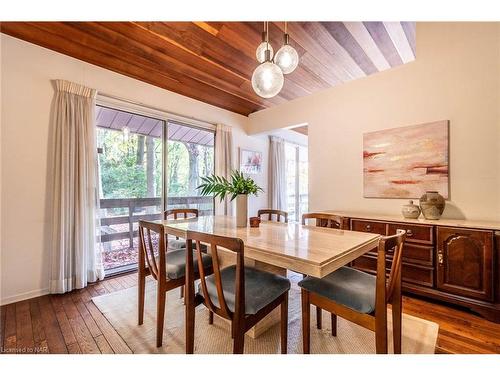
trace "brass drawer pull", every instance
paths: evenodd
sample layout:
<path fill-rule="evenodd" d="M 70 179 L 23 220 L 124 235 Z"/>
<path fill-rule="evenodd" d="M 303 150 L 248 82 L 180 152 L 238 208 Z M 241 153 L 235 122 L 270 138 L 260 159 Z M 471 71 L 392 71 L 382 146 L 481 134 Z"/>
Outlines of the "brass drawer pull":
<path fill-rule="evenodd" d="M 440 250 L 439 249 L 437 253 L 438 259 L 438 264 L 441 265 L 444 263 L 444 259 L 443 252 Z"/>
<path fill-rule="evenodd" d="M 367 224 L 365 228 L 367 232 L 368 231 L 371 231 L 371 225 Z"/>
<path fill-rule="evenodd" d="M 411 230 L 409 228 L 406 232 L 406 236 L 409 237 L 413 236 L 413 234 Z"/>

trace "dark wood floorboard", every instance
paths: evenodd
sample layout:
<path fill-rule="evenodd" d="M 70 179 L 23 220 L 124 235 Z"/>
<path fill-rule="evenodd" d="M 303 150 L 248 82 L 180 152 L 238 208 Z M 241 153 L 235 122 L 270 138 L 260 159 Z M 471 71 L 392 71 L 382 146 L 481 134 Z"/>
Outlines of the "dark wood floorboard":
<path fill-rule="evenodd" d="M 61 295 L 48 295 L 0 307 L 0 353 L 24 353 L 28 352 L 41 353 L 131 353 L 130 349 L 104 316 L 91 301 L 93 297 L 137 286 L 137 275 L 133 273 L 110 278 L 90 285 L 84 289 Z M 438 323 L 440 327 L 436 350 L 437 353 L 500 353 L 500 324 L 493 323 L 469 311 L 410 296 L 404 296 L 403 305 L 405 313 Z"/>

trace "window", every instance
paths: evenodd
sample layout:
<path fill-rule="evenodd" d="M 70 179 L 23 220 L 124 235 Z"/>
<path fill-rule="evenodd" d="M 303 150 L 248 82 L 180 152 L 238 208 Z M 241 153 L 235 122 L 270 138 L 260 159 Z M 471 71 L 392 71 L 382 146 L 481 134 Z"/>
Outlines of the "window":
<path fill-rule="evenodd" d="M 201 215 L 213 214 L 214 208 L 213 197 L 200 196 L 198 188 L 202 177 L 214 173 L 214 151 L 215 131 L 186 124 L 181 122 L 152 117 L 141 114 L 98 105 L 96 111 L 100 206 L 100 232 L 105 271 L 108 275 L 136 268 L 138 257 L 138 220 L 157 220 L 162 218 L 164 210 L 174 208 L 197 208 Z"/>
<path fill-rule="evenodd" d="M 181 207 L 198 208 L 200 215 L 208 215 L 213 214 L 214 210 L 213 198 L 209 196 L 201 196 L 197 188 L 201 182 L 201 177 L 214 174 L 214 150 L 215 132 L 210 130 L 195 127 L 177 122 L 168 122 L 168 159 L 166 172 L 167 174 L 167 209 Z"/>
<path fill-rule="evenodd" d="M 308 151 L 307 147 L 287 142 L 285 142 L 286 175 L 287 187 L 287 208 L 290 221 L 300 221 L 302 214 L 308 211 Z"/>

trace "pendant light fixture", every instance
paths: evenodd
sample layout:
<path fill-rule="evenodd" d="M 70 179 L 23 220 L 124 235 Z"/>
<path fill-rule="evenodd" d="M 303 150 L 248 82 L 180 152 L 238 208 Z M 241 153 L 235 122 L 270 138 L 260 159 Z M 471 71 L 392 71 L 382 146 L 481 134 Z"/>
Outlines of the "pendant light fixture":
<path fill-rule="evenodd" d="M 284 81 L 283 73 L 280 67 L 272 62 L 271 51 L 269 47 L 268 34 L 268 24 L 266 21 L 265 25 L 266 41 L 265 39 L 266 46 L 264 50 L 264 61 L 254 70 L 252 77 L 252 86 L 255 92 L 260 96 L 264 98 L 270 98 L 276 96 L 282 89 Z"/>
<path fill-rule="evenodd" d="M 269 44 L 268 31 L 268 26 L 267 22 L 264 22 L 264 29 L 262 33 L 262 41 L 259 45 L 256 50 L 256 55 L 257 61 L 262 64 L 265 60 L 265 51 L 268 50 L 270 51 L 270 57 L 272 60 L 274 52 L 272 47 L 270 43 Z"/>
<path fill-rule="evenodd" d="M 281 69 L 284 74 L 289 74 L 293 72 L 297 68 L 299 61 L 299 57 L 297 52 L 289 43 L 289 36 L 287 32 L 287 22 L 285 22 L 284 33 L 284 44 L 278 51 L 275 56 L 275 62 Z"/>

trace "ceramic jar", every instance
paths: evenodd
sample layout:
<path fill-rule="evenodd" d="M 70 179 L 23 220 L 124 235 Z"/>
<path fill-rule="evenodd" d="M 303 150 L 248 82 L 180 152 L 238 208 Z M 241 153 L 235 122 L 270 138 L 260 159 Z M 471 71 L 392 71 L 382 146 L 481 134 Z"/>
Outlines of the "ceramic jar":
<path fill-rule="evenodd" d="M 422 213 L 426 219 L 433 220 L 438 220 L 441 216 L 444 210 L 445 206 L 445 199 L 436 191 L 428 191 L 423 195 L 421 196 L 420 201 L 420 206 Z"/>
<path fill-rule="evenodd" d="M 404 218 L 411 219 L 417 219 L 419 216 L 421 212 L 420 207 L 414 204 L 413 205 L 413 200 L 409 200 L 408 204 L 403 206 L 402 209 L 402 213 Z"/>

